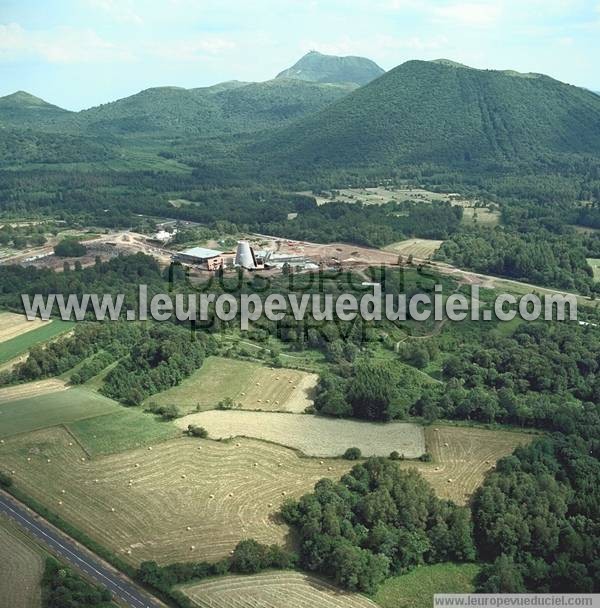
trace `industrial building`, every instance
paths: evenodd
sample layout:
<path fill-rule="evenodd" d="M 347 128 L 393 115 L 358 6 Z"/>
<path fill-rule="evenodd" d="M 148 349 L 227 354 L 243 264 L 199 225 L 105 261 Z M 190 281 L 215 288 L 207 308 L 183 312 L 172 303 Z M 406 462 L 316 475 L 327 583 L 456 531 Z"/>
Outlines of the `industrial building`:
<path fill-rule="evenodd" d="M 178 261 L 185 265 L 200 267 L 210 271 L 215 271 L 223 268 L 224 264 L 223 252 L 215 250 L 199 247 L 195 247 L 179 252 L 173 256 L 174 261 Z"/>

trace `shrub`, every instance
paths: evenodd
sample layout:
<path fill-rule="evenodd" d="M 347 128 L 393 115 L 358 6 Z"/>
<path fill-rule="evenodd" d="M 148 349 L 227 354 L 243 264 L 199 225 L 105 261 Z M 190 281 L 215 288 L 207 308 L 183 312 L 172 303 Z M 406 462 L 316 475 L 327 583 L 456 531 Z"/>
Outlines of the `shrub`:
<path fill-rule="evenodd" d="M 351 447 L 346 450 L 343 456 L 344 459 L 351 460 L 357 460 L 361 458 L 361 451 L 359 448 L 355 447 Z"/>

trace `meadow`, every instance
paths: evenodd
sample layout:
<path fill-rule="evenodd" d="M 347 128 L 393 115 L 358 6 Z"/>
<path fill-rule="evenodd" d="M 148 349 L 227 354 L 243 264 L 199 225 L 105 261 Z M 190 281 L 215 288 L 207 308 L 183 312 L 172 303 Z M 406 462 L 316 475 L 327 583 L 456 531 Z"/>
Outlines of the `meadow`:
<path fill-rule="evenodd" d="M 83 388 L 70 388 L 57 392 L 48 393 L 43 391 L 24 398 L 0 403 L 0 437 L 5 437 L 92 417 L 119 410 L 122 406 L 111 400 L 96 393 Z"/>
<path fill-rule="evenodd" d="M 71 322 L 59 320 L 54 320 L 44 323 L 36 328 L 28 330 L 28 326 L 22 327 L 22 332 L 18 335 L 0 343 L 0 364 L 8 361 L 24 353 L 34 346 L 55 338 L 61 334 L 70 330 L 75 325 Z"/>
<path fill-rule="evenodd" d="M 479 566 L 475 564 L 464 564 L 442 563 L 433 565 L 422 566 L 404 575 L 393 577 L 384 582 L 377 592 L 373 599 L 382 608 L 430 608 L 434 605 L 433 596 L 437 593 L 472 593 L 474 589 L 474 579 L 479 570 Z"/>
<path fill-rule="evenodd" d="M 596 281 L 600 281 L 600 258 L 587 258 L 587 261 L 589 265 L 592 269 L 594 274 L 594 280 Z"/>
<path fill-rule="evenodd" d="M 396 253 L 405 257 L 411 256 L 411 255 L 420 260 L 431 258 L 444 242 L 440 240 L 422 239 L 413 239 L 397 242 L 384 247 L 384 250 Z"/>
<path fill-rule="evenodd" d="M 159 405 L 176 405 L 181 414 L 217 408 L 219 402 L 229 398 L 241 409 L 296 412 L 302 412 L 312 404 L 312 392 L 318 380 L 316 375 L 300 371 L 282 368 L 274 369 L 258 363 L 219 357 L 208 357 L 200 369 L 179 385 L 148 398 L 146 403 L 155 403 Z"/>

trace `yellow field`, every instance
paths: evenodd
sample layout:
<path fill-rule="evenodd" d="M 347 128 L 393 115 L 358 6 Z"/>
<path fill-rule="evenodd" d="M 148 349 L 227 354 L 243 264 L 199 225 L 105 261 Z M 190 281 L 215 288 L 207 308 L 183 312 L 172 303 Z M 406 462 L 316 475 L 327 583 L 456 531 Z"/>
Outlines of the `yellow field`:
<path fill-rule="evenodd" d="M 397 451 L 409 458 L 417 458 L 425 452 L 425 441 L 422 427 L 416 424 L 399 422 L 375 423 L 353 420 L 346 420 L 310 415 L 265 412 L 225 411 L 217 410 L 191 414 L 177 420 L 176 424 L 184 431 L 191 424 L 204 427 L 212 439 L 227 439 L 235 437 L 249 437 L 283 445 L 300 451 L 307 456 L 322 457 L 340 457 L 349 447 L 358 447 L 364 456 L 388 456 L 393 451 Z"/>
<path fill-rule="evenodd" d="M 19 487 L 97 541 L 118 553 L 134 565 L 151 558 L 163 563 L 191 560 L 216 560 L 228 555 L 240 540 L 251 537 L 268 544 L 286 544 L 290 530 L 276 516 L 285 497 L 299 497 L 313 488 L 315 483 L 324 476 L 339 479 L 352 465 L 349 461 L 301 459 L 292 450 L 248 439 L 225 443 L 189 438 L 171 440 L 153 446 L 89 460 L 81 448 L 63 428 L 55 427 L 6 439 L 0 446 L 0 461 Z"/>
<path fill-rule="evenodd" d="M 63 381 L 56 379 L 47 379 L 39 381 L 27 383 L 8 387 L 0 389 L 0 403 L 4 403 L 17 400 L 29 398 L 65 390 L 68 388 Z"/>
<path fill-rule="evenodd" d="M 478 428 L 446 426 L 426 427 L 425 434 L 427 447 L 433 458 L 432 463 L 417 463 L 413 465 L 421 472 L 426 480 L 432 485 L 438 496 L 452 500 L 458 504 L 464 504 L 482 482 L 486 473 L 494 467 L 496 461 L 511 454 L 518 445 L 525 445 L 533 441 L 534 435 L 508 431 L 492 431 Z"/>
<path fill-rule="evenodd" d="M 216 560 L 228 555 L 240 540 L 251 537 L 268 544 L 289 542 L 289 528 L 278 520 L 279 505 L 288 497 L 297 498 L 311 490 L 321 477 L 338 479 L 352 467 L 352 462 L 336 459 L 301 458 L 292 450 L 272 444 L 248 439 L 220 442 L 186 437 L 167 441 L 152 446 L 89 459 L 81 447 L 62 426 L 6 438 L 0 444 L 0 462 L 15 480 L 17 486 L 72 524 L 134 565 L 151 559 L 163 564 L 191 560 Z M 439 431 L 427 429 L 427 441 L 435 461 L 428 463 L 402 461 L 398 466 L 417 468 L 433 486 L 439 496 L 464 504 L 497 459 L 510 453 L 518 444 L 530 442 L 532 435 L 463 427 L 441 426 Z"/>
<path fill-rule="evenodd" d="M 215 408 L 220 401 L 229 397 L 242 409 L 290 412 L 302 412 L 312 404 L 312 394 L 318 379 L 317 375 L 295 370 L 271 368 L 257 363 L 218 357 L 209 357 L 200 369 L 177 386 L 149 398 L 146 402 L 153 402 L 161 405 L 174 404 L 183 412 L 189 412 Z"/>
<path fill-rule="evenodd" d="M 41 604 L 41 589 L 40 585 L 43 572 L 44 564 L 41 553 L 35 549 L 33 543 L 28 539 L 4 516 L 0 515 L 0 605 L 12 608 L 39 608 Z"/>
<path fill-rule="evenodd" d="M 415 239 L 417 238 L 391 244 L 385 247 L 384 250 L 396 253 L 405 257 L 407 257 L 411 255 L 418 259 L 426 259 L 431 257 L 441 246 L 443 242 L 442 240 L 423 239 Z"/>
<path fill-rule="evenodd" d="M 29 331 L 37 329 L 45 323 L 40 319 L 36 319 L 33 321 L 28 321 L 24 315 L 8 312 L 0 312 L 0 343 L 7 341 Z"/>
<path fill-rule="evenodd" d="M 317 578 L 297 572 L 285 571 L 258 574 L 250 576 L 228 576 L 179 588 L 200 608 L 261 608 L 375 608 L 376 604 L 364 596 L 343 591 Z"/>

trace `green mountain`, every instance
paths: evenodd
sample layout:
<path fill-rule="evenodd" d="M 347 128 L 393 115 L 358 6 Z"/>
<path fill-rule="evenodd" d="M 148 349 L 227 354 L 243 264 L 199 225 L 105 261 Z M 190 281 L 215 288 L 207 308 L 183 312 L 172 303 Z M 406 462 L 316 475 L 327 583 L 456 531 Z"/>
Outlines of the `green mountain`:
<path fill-rule="evenodd" d="M 0 98 L 0 127 L 13 127 L 20 128 L 60 126 L 73 113 L 48 103 L 41 99 L 23 91 L 18 91 L 14 93 Z"/>
<path fill-rule="evenodd" d="M 258 83 L 245 83 L 234 81 L 203 88 L 189 89 L 170 87 L 151 88 L 131 96 L 76 113 L 63 110 L 22 92 L 0 99 L 0 127 L 29 128 L 41 131 L 93 136 L 120 136 L 193 135 L 210 137 L 238 133 L 251 132 L 284 125 L 294 120 L 319 111 L 352 91 L 356 85 L 334 85 L 282 79 Z"/>
<path fill-rule="evenodd" d="M 509 162 L 565 153 L 600 154 L 600 98 L 589 91 L 562 83 L 543 75 L 473 69 L 443 61 L 408 61 L 317 114 L 305 118 L 293 125 L 272 133 L 254 146 L 253 152 L 264 152 L 270 163 L 307 168 L 324 167 L 392 166 L 399 163 L 438 162 L 442 163 Z"/>
<path fill-rule="evenodd" d="M 276 78 L 293 79 L 322 83 L 352 83 L 359 86 L 364 85 L 384 74 L 384 70 L 372 61 L 366 58 L 349 56 L 341 57 L 321 54 L 315 51 L 311 51 L 300 59 L 296 64 L 278 74 Z"/>

